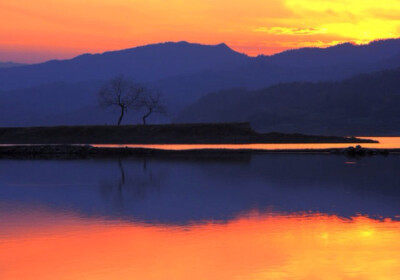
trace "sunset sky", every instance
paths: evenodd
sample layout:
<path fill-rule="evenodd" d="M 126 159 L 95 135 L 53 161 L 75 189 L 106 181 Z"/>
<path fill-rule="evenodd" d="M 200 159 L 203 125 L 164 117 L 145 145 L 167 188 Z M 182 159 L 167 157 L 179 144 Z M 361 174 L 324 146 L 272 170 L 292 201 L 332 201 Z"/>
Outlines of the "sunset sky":
<path fill-rule="evenodd" d="M 168 41 L 185 41 L 209 44 L 226 43 L 235 50 L 251 55 L 275 53 L 286 49 L 307 46 L 328 46 L 343 42 L 365 43 L 375 39 L 400 37 L 400 0 L 233 0 L 227 1 L 205 0 L 27 0 L 0 0 L 0 61 L 37 62 L 55 58 L 67 58 L 82 53 L 122 49 L 152 43 Z"/>

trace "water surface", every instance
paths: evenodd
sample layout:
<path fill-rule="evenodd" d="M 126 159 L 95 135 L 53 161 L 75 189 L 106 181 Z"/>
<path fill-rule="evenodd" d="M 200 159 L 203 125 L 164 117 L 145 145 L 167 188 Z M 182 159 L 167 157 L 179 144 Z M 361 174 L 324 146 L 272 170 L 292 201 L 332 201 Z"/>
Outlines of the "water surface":
<path fill-rule="evenodd" d="M 400 156 L 372 157 L 357 159 L 328 155 L 245 155 L 215 159 L 178 159 L 144 158 L 117 160 L 27 160 L 0 160 L 0 279 L 396 279 L 400 277 L 400 179 L 398 175 Z"/>

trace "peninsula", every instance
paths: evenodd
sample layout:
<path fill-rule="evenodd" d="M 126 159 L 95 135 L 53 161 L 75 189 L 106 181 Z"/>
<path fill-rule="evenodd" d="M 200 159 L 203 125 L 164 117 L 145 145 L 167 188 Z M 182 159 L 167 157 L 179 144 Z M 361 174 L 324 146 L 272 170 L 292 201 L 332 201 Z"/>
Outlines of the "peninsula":
<path fill-rule="evenodd" d="M 253 130 L 249 123 L 205 123 L 203 124 L 174 124 L 152 125 L 94 126 L 67 126 L 45 127 L 20 127 L 0 128 L 0 144 L 238 144 L 261 143 L 376 143 L 376 141 L 351 137 L 324 136 L 320 136 L 297 134 L 289 134 L 273 132 L 267 133 L 259 133 Z"/>

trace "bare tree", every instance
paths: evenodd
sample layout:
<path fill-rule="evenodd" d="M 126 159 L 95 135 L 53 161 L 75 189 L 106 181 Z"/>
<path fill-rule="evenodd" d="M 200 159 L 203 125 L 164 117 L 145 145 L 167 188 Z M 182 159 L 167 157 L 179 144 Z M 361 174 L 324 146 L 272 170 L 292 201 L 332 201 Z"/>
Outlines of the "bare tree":
<path fill-rule="evenodd" d="M 146 125 L 146 119 L 153 113 L 164 114 L 165 116 L 166 112 L 166 108 L 164 104 L 163 105 L 161 99 L 161 95 L 160 93 L 156 94 L 148 93 L 142 97 L 140 102 L 141 106 L 145 109 L 145 113 L 142 118 L 143 124 Z"/>
<path fill-rule="evenodd" d="M 136 84 L 129 79 L 123 76 L 119 76 L 114 78 L 105 84 L 101 89 L 98 94 L 99 96 L 100 106 L 104 108 L 113 107 L 119 108 L 120 112 L 117 124 L 120 125 L 125 113 L 130 109 L 139 109 L 143 104 L 141 97 L 142 93 L 144 92 L 144 88 Z"/>

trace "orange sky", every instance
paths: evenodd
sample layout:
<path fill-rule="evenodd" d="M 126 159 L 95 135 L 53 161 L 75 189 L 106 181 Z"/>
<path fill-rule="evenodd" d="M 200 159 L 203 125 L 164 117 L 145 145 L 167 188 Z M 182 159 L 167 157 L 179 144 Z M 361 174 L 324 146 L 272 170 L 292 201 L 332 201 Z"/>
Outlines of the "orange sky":
<path fill-rule="evenodd" d="M 225 42 L 235 50 L 252 55 L 274 53 L 285 49 L 306 46 L 327 46 L 346 41 L 364 43 L 375 39 L 400 37 L 400 1 L 396 0 L 236 0 L 225 1 L 203 0 L 46 0 L 0 0 L 0 61 L 11 60 L 16 61 L 35 62 L 53 58 L 63 58 L 86 52 L 97 52 L 126 48 L 151 43 L 167 41 L 186 41 L 210 44 Z"/>

